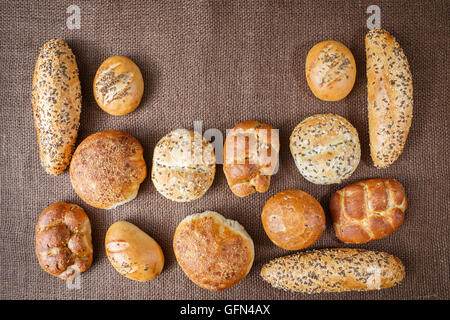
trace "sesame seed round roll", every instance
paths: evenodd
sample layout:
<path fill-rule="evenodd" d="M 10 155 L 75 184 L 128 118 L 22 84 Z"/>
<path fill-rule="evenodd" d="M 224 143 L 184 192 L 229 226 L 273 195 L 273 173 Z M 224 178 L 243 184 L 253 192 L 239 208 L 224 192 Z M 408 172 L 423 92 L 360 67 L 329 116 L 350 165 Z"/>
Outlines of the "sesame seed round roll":
<path fill-rule="evenodd" d="M 216 162 L 214 153 L 214 149 L 211 143 L 202 137 L 200 133 L 191 130 L 181 129 L 176 129 L 163 137 L 156 145 L 153 156 L 152 174 L 151 175 L 153 183 L 158 192 L 168 199 L 178 202 L 188 202 L 199 198 L 205 194 L 212 184 L 214 179 Z"/>
<path fill-rule="evenodd" d="M 76 60 L 74 55 L 66 42 L 61 39 L 52 39 L 42 47 L 35 66 L 32 91 L 32 101 L 34 116 L 34 121 L 37 133 L 41 163 L 48 174 L 59 175 L 66 169 L 70 162 L 78 132 L 81 108 L 81 90 Z"/>
<path fill-rule="evenodd" d="M 360 145 L 357 131 L 346 119 L 338 115 L 330 114 L 318 114 L 307 118 L 300 123 L 293 131 L 290 138 L 290 149 L 297 167 L 301 174 L 309 181 L 316 184 L 331 184 L 338 183 L 350 177 L 358 165 L 360 160 Z"/>
<path fill-rule="evenodd" d="M 401 282 L 405 275 L 405 267 L 399 259 L 387 253 L 361 249 L 338 248 L 334 249 L 325 249 L 308 251 L 282 257 L 272 260 L 263 266 L 261 273 L 262 278 L 276 288 L 294 292 L 309 293 L 307 294 L 326 292 L 360 291 L 377 290 L 391 287 Z"/>

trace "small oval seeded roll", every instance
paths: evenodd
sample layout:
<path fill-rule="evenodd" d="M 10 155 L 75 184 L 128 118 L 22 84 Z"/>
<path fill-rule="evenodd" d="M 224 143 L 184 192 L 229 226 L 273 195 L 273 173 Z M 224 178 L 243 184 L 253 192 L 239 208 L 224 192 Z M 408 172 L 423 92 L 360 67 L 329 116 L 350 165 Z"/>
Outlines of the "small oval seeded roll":
<path fill-rule="evenodd" d="M 37 59 L 33 77 L 32 98 L 34 121 L 38 139 L 41 163 L 47 173 L 56 176 L 62 173 L 68 167 L 74 148 L 80 123 L 81 103 L 82 97 L 77 65 L 75 56 L 66 42 L 61 39 L 53 39 L 46 43 L 42 48 Z"/>
<path fill-rule="evenodd" d="M 178 263 L 189 279 L 202 288 L 209 290 L 223 290 L 228 288 L 237 283 L 245 277 L 251 269 L 254 258 L 254 245 L 252 239 L 245 230 L 243 226 L 236 221 L 226 219 L 221 215 L 215 212 L 207 211 L 203 213 L 194 214 L 187 217 L 179 224 L 174 234 L 173 243 L 174 252 Z"/>
<path fill-rule="evenodd" d="M 90 268 L 93 260 L 93 249 L 91 235 L 91 225 L 88 217 L 82 208 L 77 205 L 63 202 L 57 202 L 47 207 L 40 215 L 35 230 L 35 249 L 40 264 L 43 270 L 64 280 L 72 280 L 80 274 Z"/>
<path fill-rule="evenodd" d="M 351 52 L 346 46 L 339 42 L 335 41 L 324 41 L 315 45 L 309 52 L 306 59 L 306 63 L 305 67 L 307 82 L 310 88 L 316 97 L 322 100 L 329 101 L 336 101 L 345 98 L 350 92 L 354 86 L 356 75 L 356 66 L 354 58 Z"/>
<path fill-rule="evenodd" d="M 140 185 L 146 177 L 147 171 L 146 165 L 143 155 L 143 149 L 139 141 L 130 135 L 124 132 L 111 130 L 95 133 L 83 140 L 74 153 L 70 167 L 70 175 L 72 185 L 75 191 L 85 202 L 94 207 L 104 209 L 111 209 L 130 201 L 136 197 Z"/>
<path fill-rule="evenodd" d="M 185 202 L 197 199 L 204 195 L 213 183 L 215 172 L 215 160 L 214 149 L 211 143 L 204 139 L 200 133 L 184 129 L 177 129 L 164 136 L 156 145 L 153 156 L 152 175 L 152 180 L 155 187 L 164 197 L 177 202 Z"/>
<path fill-rule="evenodd" d="M 357 131 L 346 119 L 338 115 L 330 114 L 318 114 L 307 118 L 300 123 L 293 131 L 290 138 L 290 149 L 298 169 L 303 176 L 309 181 L 316 184 L 333 184 L 338 183 L 350 177 L 358 165 L 360 160 L 360 145 Z"/>
<path fill-rule="evenodd" d="M 98 105 L 106 112 L 112 115 L 118 116 L 127 114 L 135 110 L 139 104 L 143 95 L 144 85 L 143 78 L 139 68 L 133 61 L 126 57 L 122 56 L 114 56 L 105 60 L 101 65 L 95 75 L 93 89 L 95 99 Z"/>
<path fill-rule="evenodd" d="M 303 249 L 311 245 L 320 238 L 325 228 L 325 214 L 321 205 L 314 197 L 300 190 L 286 190 L 276 194 L 276 195 L 267 201 L 262 211 L 261 218 L 264 230 L 272 242 L 280 248 L 288 250 L 298 250 Z"/>
<path fill-rule="evenodd" d="M 413 86 L 411 73 L 407 58 L 396 39 L 385 30 L 379 29 L 372 29 L 367 34 L 365 40 L 367 65 L 368 121 L 369 125 L 370 153 L 375 166 L 381 168 L 386 168 L 396 161 L 402 152 L 411 126 L 413 113 Z"/>

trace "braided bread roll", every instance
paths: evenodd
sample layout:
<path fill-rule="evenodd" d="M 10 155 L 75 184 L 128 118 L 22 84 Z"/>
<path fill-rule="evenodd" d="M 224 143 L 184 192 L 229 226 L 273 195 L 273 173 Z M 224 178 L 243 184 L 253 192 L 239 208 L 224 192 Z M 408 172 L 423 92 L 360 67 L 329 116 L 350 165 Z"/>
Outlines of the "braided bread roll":
<path fill-rule="evenodd" d="M 404 188 L 398 181 L 390 179 L 371 179 L 358 182 L 339 190 L 331 196 L 330 203 L 330 211 L 334 229 L 338 239 L 343 242 L 356 244 L 363 243 L 387 237 L 402 225 L 407 204 Z"/>
<path fill-rule="evenodd" d="M 232 192 L 239 197 L 244 197 L 256 192 L 263 192 L 267 191 L 270 185 L 270 176 L 275 173 L 278 161 L 279 145 L 279 136 L 273 127 L 267 124 L 263 124 L 256 121 L 249 120 L 237 124 L 228 134 L 224 146 L 223 153 L 224 159 L 223 168 L 227 181 Z"/>
<path fill-rule="evenodd" d="M 91 237 L 91 225 L 88 217 L 82 208 L 77 205 L 63 202 L 57 202 L 46 208 L 41 214 L 37 222 L 35 238 L 36 252 L 39 262 L 43 270 L 64 280 L 72 280 L 91 266 L 93 258 L 93 249 Z"/>

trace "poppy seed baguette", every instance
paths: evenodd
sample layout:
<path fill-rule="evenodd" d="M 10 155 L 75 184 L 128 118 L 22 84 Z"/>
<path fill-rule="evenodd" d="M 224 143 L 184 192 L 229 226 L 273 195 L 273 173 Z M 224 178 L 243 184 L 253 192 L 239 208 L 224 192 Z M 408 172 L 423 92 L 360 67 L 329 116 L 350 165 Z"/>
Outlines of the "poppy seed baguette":
<path fill-rule="evenodd" d="M 325 249 L 308 251 L 282 257 L 272 260 L 263 266 L 261 273 L 262 278 L 276 288 L 294 292 L 310 293 L 378 290 L 391 287 L 401 282 L 405 275 L 405 267 L 398 258 L 384 252 L 371 251 L 362 249 L 337 248 L 335 249 Z"/>

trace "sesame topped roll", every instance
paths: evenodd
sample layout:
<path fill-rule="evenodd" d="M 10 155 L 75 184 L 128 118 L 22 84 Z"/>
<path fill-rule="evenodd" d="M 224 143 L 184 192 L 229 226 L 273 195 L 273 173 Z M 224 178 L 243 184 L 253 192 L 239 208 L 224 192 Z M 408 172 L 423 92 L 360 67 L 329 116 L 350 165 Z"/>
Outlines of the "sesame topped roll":
<path fill-rule="evenodd" d="M 61 39 L 53 39 L 46 43 L 41 49 L 35 66 L 32 91 L 32 103 L 34 115 L 34 121 L 37 133 L 41 162 L 47 173 L 55 176 L 60 174 L 66 169 L 70 162 L 78 132 L 81 108 L 81 90 L 76 59 L 67 43 Z"/>
<path fill-rule="evenodd" d="M 212 144 L 203 138 L 201 134 L 195 131 L 184 129 L 176 129 L 163 137 L 156 145 L 153 156 L 152 174 L 151 175 L 153 183 L 159 193 L 168 199 L 178 202 L 188 202 L 199 198 L 205 194 L 212 184 L 214 179 L 216 162 Z"/>
<path fill-rule="evenodd" d="M 290 138 L 290 149 L 297 167 L 301 174 L 309 181 L 316 184 L 333 184 L 338 183 L 350 177 L 355 170 L 359 163 L 361 153 L 359 140 L 357 131 L 346 119 L 340 116 L 332 114 L 318 114 L 307 118 L 300 123 L 293 131 Z"/>

